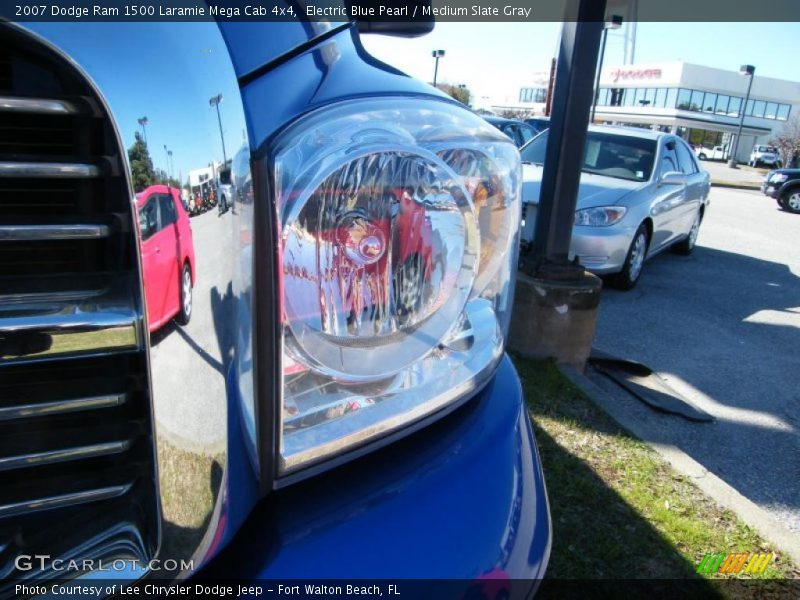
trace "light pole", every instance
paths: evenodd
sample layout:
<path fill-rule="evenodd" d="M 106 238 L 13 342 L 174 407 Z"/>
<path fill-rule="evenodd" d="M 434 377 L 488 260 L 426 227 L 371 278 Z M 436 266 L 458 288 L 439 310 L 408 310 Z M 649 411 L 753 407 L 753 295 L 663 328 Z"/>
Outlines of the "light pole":
<path fill-rule="evenodd" d="M 146 128 L 146 126 L 150 123 L 146 115 L 138 119 L 138 124 L 141 126 L 145 145 L 147 145 Z"/>
<path fill-rule="evenodd" d="M 603 31 L 599 58 L 595 81 L 595 88 L 590 119 L 590 124 L 594 122 L 597 102 L 599 97 L 599 91 L 600 79 L 603 65 L 604 55 L 607 37 L 607 33 L 609 29 L 620 29 L 623 19 L 620 15 L 612 15 L 610 21 L 605 23 Z"/>
<path fill-rule="evenodd" d="M 218 94 L 217 96 L 212 97 L 209 101 L 210 106 L 215 107 L 217 112 L 219 128 L 220 132 L 222 147 L 223 155 L 223 167 L 225 167 L 227 160 L 224 139 L 223 131 L 221 121 L 219 105 L 223 98 L 222 94 Z"/>
<path fill-rule="evenodd" d="M 167 168 L 166 173 L 169 179 L 168 180 L 172 178 L 172 165 L 171 163 L 172 151 L 168 149 L 166 144 L 163 145 L 167 159 L 166 160 L 166 166 Z"/>
<path fill-rule="evenodd" d="M 741 65 L 740 70 L 741 75 L 749 77 L 747 91 L 744 103 L 741 108 L 740 120 L 736 137 L 734 141 L 733 150 L 728 162 L 728 167 L 733 168 L 738 168 L 736 156 L 738 152 L 738 147 L 742 132 L 745 114 L 749 98 L 755 70 L 755 66 L 751 65 Z"/>
<path fill-rule="evenodd" d="M 435 67 L 433 81 L 433 86 L 436 87 L 438 73 L 438 69 L 439 59 L 445 56 L 445 50 L 441 49 L 432 51 L 432 56 L 435 60 Z"/>

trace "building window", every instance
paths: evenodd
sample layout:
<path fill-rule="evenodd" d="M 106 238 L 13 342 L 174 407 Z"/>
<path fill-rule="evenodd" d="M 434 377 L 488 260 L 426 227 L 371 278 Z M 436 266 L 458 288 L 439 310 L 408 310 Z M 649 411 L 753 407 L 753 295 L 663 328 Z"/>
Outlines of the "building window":
<path fill-rule="evenodd" d="M 691 91 L 687 89 L 679 89 L 677 96 L 677 108 L 683 110 L 690 110 L 691 100 Z"/>
<path fill-rule="evenodd" d="M 766 105 L 765 101 L 756 100 L 753 105 L 752 116 L 757 117 L 763 117 Z"/>
<path fill-rule="evenodd" d="M 610 88 L 609 103 L 610 106 L 621 106 L 622 104 L 623 92 L 625 91 L 621 88 Z"/>
<path fill-rule="evenodd" d="M 702 107 L 702 112 L 707 112 L 714 113 L 717 100 L 717 94 L 711 93 L 705 93 L 704 101 Z"/>
<path fill-rule="evenodd" d="M 692 90 L 689 110 L 696 111 L 701 111 L 703 108 L 703 100 L 705 93 L 699 90 Z"/>
<path fill-rule="evenodd" d="M 527 103 L 542 103 L 546 101 L 546 88 L 521 88 L 520 90 L 519 101 Z"/>
<path fill-rule="evenodd" d="M 658 88 L 654 90 L 653 107 L 662 108 L 664 107 L 665 103 L 666 90 L 663 88 Z"/>
<path fill-rule="evenodd" d="M 729 96 L 720 94 L 719 96 L 718 94 L 714 112 L 717 114 L 727 115 L 730 98 Z"/>
<path fill-rule="evenodd" d="M 635 96 L 636 90 L 631 88 L 624 90 L 623 101 L 623 105 L 629 107 L 635 105 Z"/>
<path fill-rule="evenodd" d="M 771 102 L 767 102 L 766 105 L 764 117 L 770 119 L 776 119 L 778 106 L 777 103 Z"/>
<path fill-rule="evenodd" d="M 675 88 L 670 88 L 666 90 L 665 108 L 675 108 L 678 94 L 678 90 Z"/>
<path fill-rule="evenodd" d="M 787 120 L 789 115 L 790 109 L 790 105 L 784 104 L 779 104 L 776 117 L 779 120 Z"/>
<path fill-rule="evenodd" d="M 655 89 L 651 88 L 647 88 L 643 90 L 643 96 L 640 100 L 640 104 L 644 107 L 653 107 L 655 98 Z"/>
<path fill-rule="evenodd" d="M 729 102 L 727 115 L 730 116 L 736 117 L 740 115 L 740 113 L 742 102 L 742 98 L 738 97 L 731 97 Z"/>

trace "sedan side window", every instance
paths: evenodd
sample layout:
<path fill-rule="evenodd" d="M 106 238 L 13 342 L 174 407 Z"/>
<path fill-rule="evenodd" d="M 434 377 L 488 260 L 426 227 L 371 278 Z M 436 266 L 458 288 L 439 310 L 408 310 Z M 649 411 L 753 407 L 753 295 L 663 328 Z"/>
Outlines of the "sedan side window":
<path fill-rule="evenodd" d="M 682 172 L 687 175 L 692 175 L 698 171 L 691 154 L 685 144 L 681 142 L 676 142 L 676 150 L 678 157 L 678 163 Z"/>
<path fill-rule="evenodd" d="M 669 172 L 679 172 L 678 162 L 675 150 L 667 146 L 663 148 L 661 162 L 660 174 L 663 175 Z"/>
<path fill-rule="evenodd" d="M 160 206 L 161 218 L 161 228 L 174 223 L 177 222 L 177 212 L 172 198 L 167 195 L 158 195 L 158 201 Z"/>
<path fill-rule="evenodd" d="M 524 126 L 520 125 L 519 127 L 521 136 L 522 145 L 526 144 L 529 141 L 535 136 L 535 134 L 532 128 L 528 126 Z"/>
<path fill-rule="evenodd" d="M 139 224 L 141 235 L 143 241 L 149 239 L 158 229 L 158 206 L 155 198 L 151 198 L 139 212 Z"/>
<path fill-rule="evenodd" d="M 518 148 L 520 145 L 520 138 L 518 130 L 515 125 L 508 125 L 503 129 L 504 133 L 510 137 Z"/>

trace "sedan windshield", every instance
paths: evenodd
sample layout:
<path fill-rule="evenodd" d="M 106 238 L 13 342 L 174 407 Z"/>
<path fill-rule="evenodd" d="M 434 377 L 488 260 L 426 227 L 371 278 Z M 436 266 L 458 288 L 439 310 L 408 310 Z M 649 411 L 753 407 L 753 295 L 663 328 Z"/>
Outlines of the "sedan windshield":
<path fill-rule="evenodd" d="M 587 135 L 582 171 L 600 175 L 633 181 L 648 181 L 652 172 L 656 147 L 655 140 L 641 138 L 611 133 L 590 132 Z M 544 164 L 545 152 L 549 130 L 542 133 L 521 149 L 522 162 L 540 165 Z"/>

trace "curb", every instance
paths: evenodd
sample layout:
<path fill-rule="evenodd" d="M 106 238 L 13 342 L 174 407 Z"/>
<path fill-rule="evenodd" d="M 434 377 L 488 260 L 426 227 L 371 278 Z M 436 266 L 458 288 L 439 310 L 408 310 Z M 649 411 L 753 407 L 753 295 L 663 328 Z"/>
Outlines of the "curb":
<path fill-rule="evenodd" d="M 760 184 L 738 183 L 736 182 L 718 181 L 711 180 L 711 187 L 719 187 L 735 189 L 747 190 L 751 190 L 760 191 Z"/>
<path fill-rule="evenodd" d="M 677 471 L 688 477 L 704 492 L 722 506 L 734 512 L 748 525 L 757 530 L 759 534 L 771 543 L 786 552 L 796 563 L 800 564 L 800 536 L 775 521 L 769 514 L 674 445 L 648 442 L 637 421 L 629 417 L 614 400 L 613 398 L 571 365 L 558 364 L 559 372 L 609 415 L 622 427 L 650 446 Z"/>

